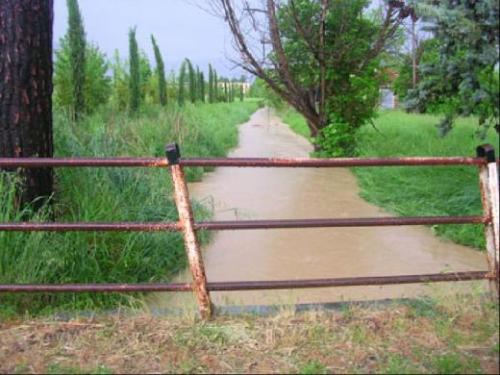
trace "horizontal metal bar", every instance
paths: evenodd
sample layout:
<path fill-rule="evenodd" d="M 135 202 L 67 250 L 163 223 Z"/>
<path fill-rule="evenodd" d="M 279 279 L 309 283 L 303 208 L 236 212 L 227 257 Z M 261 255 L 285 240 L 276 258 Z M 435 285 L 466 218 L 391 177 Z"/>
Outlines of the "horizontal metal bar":
<path fill-rule="evenodd" d="M 187 167 L 312 167 L 316 168 L 323 167 L 339 167 L 406 166 L 445 165 L 480 165 L 485 164 L 485 158 L 457 157 L 402 157 L 398 158 L 339 158 L 321 159 L 299 158 L 189 158 L 180 160 L 181 165 Z M 0 168 L 20 168 L 69 167 L 165 167 L 169 165 L 167 158 L 143 158 L 119 157 L 117 158 L 0 158 Z"/>
<path fill-rule="evenodd" d="M 285 220 L 226 221 L 212 222 L 208 221 L 195 223 L 195 228 L 201 230 L 238 230 L 263 229 L 311 228 L 332 227 L 360 227 L 383 226 L 425 225 L 448 224 L 482 224 L 488 222 L 488 219 L 481 216 L 465 216 L 463 217 L 390 217 L 368 218 L 351 218 L 329 219 L 307 219 Z"/>
<path fill-rule="evenodd" d="M 152 223 L 34 223 L 24 222 L 22 223 L 0 223 L 0 231 L 7 231 L 30 232 L 34 231 L 41 232 L 85 232 L 89 231 L 112 232 L 148 232 L 171 231 L 178 231 L 182 230 L 178 222 Z"/>
<path fill-rule="evenodd" d="M 169 165 L 167 158 L 143 158 L 121 157 L 115 158 L 0 158 L 0 168 L 33 168 L 56 167 L 165 167 Z"/>
<path fill-rule="evenodd" d="M 200 159 L 202 158 L 181 159 L 180 164 L 187 167 L 312 167 L 316 168 L 335 167 L 362 167 L 385 166 L 427 166 L 432 165 L 436 166 L 443 165 L 481 165 L 485 164 L 485 158 L 459 157 L 401 157 L 399 158 L 342 158 L 320 159 L 301 158 L 297 159 L 269 158 L 228 158 Z"/>
<path fill-rule="evenodd" d="M 444 273 L 440 274 L 407 275 L 391 276 L 363 277 L 299 280 L 258 281 L 226 282 L 216 282 L 208 283 L 209 291 L 216 291 L 260 290 L 267 289 L 287 289 L 310 288 L 331 287 L 354 286 L 384 285 L 395 284 L 423 283 L 432 282 L 457 281 L 463 281 L 488 279 L 489 271 L 472 271 L 470 272 Z"/>
<path fill-rule="evenodd" d="M 82 293 L 86 292 L 99 293 L 115 292 L 120 293 L 149 292 L 182 292 L 191 291 L 192 287 L 190 283 L 178 283 L 170 284 L 164 283 L 124 284 L 106 284 L 101 284 L 30 284 L 20 284 L 0 285 L 0 293 L 58 293 L 69 292 Z"/>
<path fill-rule="evenodd" d="M 464 217 L 391 217 L 369 218 L 319 219 L 276 220 L 222 221 L 207 221 L 195 223 L 195 230 L 237 230 L 270 229 L 311 228 L 334 227 L 360 227 L 383 226 L 424 225 L 449 224 L 483 224 L 489 222 L 489 219 L 481 216 L 466 216 Z M 9 231 L 28 232 L 35 231 L 58 232 L 94 231 L 107 232 L 147 232 L 170 231 L 181 231 L 183 227 L 177 222 L 152 223 L 39 223 L 21 222 L 23 223 L 0 223 L 0 231 Z"/>
<path fill-rule="evenodd" d="M 208 282 L 208 291 L 230 291 L 276 289 L 288 289 L 355 286 L 381 285 L 436 282 L 481 280 L 490 278 L 488 271 L 471 271 L 465 272 L 432 274 L 367 277 L 358 277 L 323 279 L 290 280 L 262 281 L 220 282 Z M 0 293 L 34 293 L 43 292 L 50 293 L 73 292 L 119 292 L 123 293 L 140 292 L 166 292 L 170 291 L 181 292 L 192 291 L 192 286 L 188 283 L 167 284 L 158 283 L 154 284 L 73 284 L 51 285 L 18 284 L 0 285 Z"/>

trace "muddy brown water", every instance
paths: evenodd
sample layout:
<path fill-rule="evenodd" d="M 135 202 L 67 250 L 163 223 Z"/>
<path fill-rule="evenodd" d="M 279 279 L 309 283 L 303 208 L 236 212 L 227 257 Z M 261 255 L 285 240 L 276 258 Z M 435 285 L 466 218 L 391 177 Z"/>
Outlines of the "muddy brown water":
<path fill-rule="evenodd" d="M 487 265 L 484 253 L 435 237 L 428 227 L 404 227 L 332 228 L 268 230 L 224 231 L 214 233 L 212 240 L 203 250 L 208 281 L 237 281 L 303 279 L 436 273 L 448 271 L 487 270 Z M 392 215 L 360 198 L 355 176 L 347 169 L 279 168 L 219 168 L 205 176 L 201 182 L 190 184 L 190 197 L 202 202 L 214 212 L 214 220 L 379 217 Z M 443 293 L 466 288 L 482 289 L 486 283 L 480 282 L 450 283 L 360 287 L 345 287 L 295 290 L 228 292 L 215 292 L 211 294 L 215 304 L 271 304 L 306 303 L 410 297 L 424 294 Z M 254 114 L 249 121 L 240 127 L 239 146 L 230 153 L 229 157 L 308 157 L 313 148 L 308 141 L 294 133 L 267 109 L 261 109 Z M 186 306 L 195 302 L 189 293 L 155 295 L 152 305 L 156 307 Z M 177 277 L 175 281 L 191 281 L 190 274 L 186 271 Z"/>

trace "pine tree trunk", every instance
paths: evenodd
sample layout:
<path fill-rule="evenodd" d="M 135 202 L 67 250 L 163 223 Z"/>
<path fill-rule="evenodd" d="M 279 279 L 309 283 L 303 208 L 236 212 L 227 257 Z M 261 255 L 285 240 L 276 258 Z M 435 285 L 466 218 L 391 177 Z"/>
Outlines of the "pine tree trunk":
<path fill-rule="evenodd" d="M 53 0 L 0 0 L 0 157 L 53 157 L 52 121 L 52 44 Z M 42 169 L 31 169 L 23 171 L 24 183 L 21 196 L 21 203 L 26 204 L 38 197 L 49 197 L 53 190 L 53 173 L 51 168 Z M 39 200 L 34 204 L 35 208 L 40 207 L 44 200 Z"/>

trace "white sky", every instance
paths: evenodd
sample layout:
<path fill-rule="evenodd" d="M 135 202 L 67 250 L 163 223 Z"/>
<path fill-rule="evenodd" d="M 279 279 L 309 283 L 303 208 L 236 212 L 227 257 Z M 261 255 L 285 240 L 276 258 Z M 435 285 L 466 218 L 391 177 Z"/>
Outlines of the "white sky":
<path fill-rule="evenodd" d="M 165 62 L 167 75 L 171 69 L 177 69 L 184 58 L 188 57 L 203 70 L 207 71 L 209 61 L 213 64 L 221 75 L 232 77 L 241 77 L 241 70 L 231 70 L 232 66 L 227 60 L 226 56 L 236 55 L 231 46 L 231 39 L 226 26 L 222 20 L 210 15 L 197 7 L 189 0 L 79 0 L 80 9 L 82 13 L 87 39 L 97 44 L 101 50 L 111 59 L 115 49 L 119 50 L 122 59 L 128 57 L 128 31 L 130 27 L 137 26 L 137 36 L 139 47 L 145 51 L 154 65 L 153 52 L 149 35 L 153 34 L 158 43 Z M 54 48 L 57 48 L 59 39 L 64 35 L 67 29 L 67 15 L 66 0 L 54 0 Z"/>

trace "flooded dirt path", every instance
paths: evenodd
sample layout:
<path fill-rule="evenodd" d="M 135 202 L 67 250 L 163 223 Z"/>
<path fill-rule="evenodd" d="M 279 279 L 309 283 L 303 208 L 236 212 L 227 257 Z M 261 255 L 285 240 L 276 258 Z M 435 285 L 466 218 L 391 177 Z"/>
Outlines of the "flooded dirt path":
<path fill-rule="evenodd" d="M 203 250 L 208 281 L 278 280 L 289 279 L 397 275 L 450 271 L 487 270 L 487 264 L 483 253 L 435 237 L 428 227 L 369 227 L 365 228 L 333 228 L 278 230 L 226 231 L 214 233 L 212 240 Z M 392 215 L 358 197 L 359 189 L 354 176 L 348 169 L 262 168 L 219 168 L 204 177 L 203 182 L 190 184 L 190 196 L 214 210 L 214 220 L 379 217 Z M 445 292 L 458 288 L 483 287 L 483 282 L 469 283 L 360 287 L 324 288 L 318 289 L 211 293 L 215 304 L 248 304 L 333 302 L 343 300 L 353 300 L 410 297 L 424 293 Z M 305 139 L 297 135 L 266 109 L 261 109 L 254 114 L 250 121 L 240 127 L 240 145 L 228 156 L 233 157 L 308 157 L 313 148 Z M 191 296 L 163 295 L 154 303 L 164 307 L 192 300 Z M 175 281 L 190 281 L 190 275 L 186 272 Z"/>

